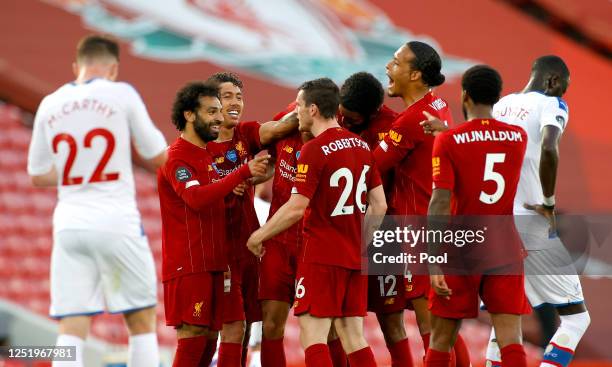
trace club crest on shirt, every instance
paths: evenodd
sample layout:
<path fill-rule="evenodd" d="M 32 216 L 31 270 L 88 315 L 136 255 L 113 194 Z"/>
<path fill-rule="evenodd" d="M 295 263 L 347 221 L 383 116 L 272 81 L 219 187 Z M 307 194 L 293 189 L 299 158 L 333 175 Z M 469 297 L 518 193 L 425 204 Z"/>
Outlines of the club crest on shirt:
<path fill-rule="evenodd" d="M 185 182 L 189 180 L 192 176 L 192 175 L 186 167 L 178 167 L 175 172 L 175 176 L 177 180 L 181 182 Z"/>
<path fill-rule="evenodd" d="M 238 153 L 241 157 L 247 155 L 247 152 L 242 141 L 239 141 L 235 146 Z"/>
<path fill-rule="evenodd" d="M 238 159 L 238 154 L 236 150 L 232 149 L 233 150 L 229 150 L 226 154 L 226 158 L 231 161 L 231 162 L 236 163 Z"/>
<path fill-rule="evenodd" d="M 285 145 L 283 149 L 286 152 L 290 154 L 293 152 L 293 147 L 286 145 Z"/>
<path fill-rule="evenodd" d="M 203 301 L 201 302 L 197 302 L 194 304 L 194 308 L 193 317 L 201 317 L 201 312 L 203 305 Z"/>

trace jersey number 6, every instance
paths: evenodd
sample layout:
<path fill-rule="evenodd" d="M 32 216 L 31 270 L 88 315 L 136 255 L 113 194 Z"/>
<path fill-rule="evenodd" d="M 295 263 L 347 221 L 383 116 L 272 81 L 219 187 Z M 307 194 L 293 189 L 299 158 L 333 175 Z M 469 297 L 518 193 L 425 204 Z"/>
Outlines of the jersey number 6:
<path fill-rule="evenodd" d="M 109 181 L 114 181 L 119 179 L 119 172 L 107 173 L 103 172 L 114 151 L 115 145 L 115 139 L 113 135 L 108 129 L 97 128 L 88 132 L 84 139 L 84 148 L 91 148 L 92 142 L 95 137 L 103 137 L 106 141 L 106 148 L 89 181 L 91 183 Z M 54 154 L 58 152 L 58 147 L 61 142 L 65 142 L 69 148 L 68 156 L 66 162 L 63 173 L 62 186 L 83 184 L 83 177 L 70 177 L 70 173 L 78 152 L 77 143 L 74 137 L 69 134 L 63 133 L 57 135 L 53 138 L 52 145 Z"/>

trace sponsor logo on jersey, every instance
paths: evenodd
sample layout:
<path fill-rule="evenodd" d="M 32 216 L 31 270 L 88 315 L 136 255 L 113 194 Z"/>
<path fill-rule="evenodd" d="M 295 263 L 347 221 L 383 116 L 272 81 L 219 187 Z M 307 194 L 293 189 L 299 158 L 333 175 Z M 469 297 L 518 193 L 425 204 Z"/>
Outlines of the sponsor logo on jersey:
<path fill-rule="evenodd" d="M 402 135 L 393 130 L 390 130 L 388 134 L 389 134 L 390 139 L 395 143 L 400 143 L 402 139 Z"/>
<path fill-rule="evenodd" d="M 380 132 L 382 133 L 378 133 L 378 141 L 380 141 L 380 142 L 384 140 L 384 139 L 388 134 L 388 132 Z"/>
<path fill-rule="evenodd" d="M 201 317 L 201 312 L 203 305 L 204 302 L 202 301 L 203 302 L 198 302 L 194 304 L 194 308 L 193 317 L 197 317 L 197 318 Z"/>
<path fill-rule="evenodd" d="M 181 182 L 185 182 L 189 180 L 192 176 L 192 175 L 186 167 L 178 167 L 175 172 L 175 176 L 177 180 Z"/>
<path fill-rule="evenodd" d="M 236 150 L 232 149 L 233 150 L 229 150 L 226 154 L 226 158 L 231 161 L 231 162 L 236 163 L 238 159 L 238 154 Z"/>
<path fill-rule="evenodd" d="M 308 172 L 309 166 L 306 164 L 298 164 L 298 166 L 297 170 L 298 174 L 306 174 Z"/>
<path fill-rule="evenodd" d="M 440 174 L 440 157 L 433 157 L 432 160 L 432 175 L 435 176 Z"/>

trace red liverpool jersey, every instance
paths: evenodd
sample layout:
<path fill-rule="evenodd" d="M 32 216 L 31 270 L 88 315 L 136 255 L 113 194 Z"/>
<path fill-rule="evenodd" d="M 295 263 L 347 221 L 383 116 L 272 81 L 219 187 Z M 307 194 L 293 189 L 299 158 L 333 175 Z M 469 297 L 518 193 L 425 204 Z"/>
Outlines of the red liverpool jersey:
<path fill-rule="evenodd" d="M 303 145 L 298 162 L 295 185 L 292 193 L 304 195 L 310 199 L 310 204 L 306 211 L 304 219 L 303 261 L 307 262 L 356 269 L 361 269 L 361 227 L 367 203 L 366 198 L 367 192 L 381 184 L 380 176 L 376 168 L 369 146 L 358 136 L 339 127 L 328 129 L 312 140 Z"/>
<path fill-rule="evenodd" d="M 434 188 L 447 189 L 453 191 L 453 214 L 460 215 L 511 215 L 513 211 L 513 202 L 516 192 L 528 136 L 522 128 L 492 119 L 474 119 L 439 135 L 435 140 L 432 158 Z"/>
<path fill-rule="evenodd" d="M 450 125 L 452 124 L 452 118 L 446 101 L 429 92 L 422 98 L 411 105 L 396 118 L 391 127 L 389 133 L 375 150 L 374 154 L 378 168 L 383 175 L 389 170 L 395 167 L 395 172 L 391 206 L 397 215 L 426 215 L 431 194 L 432 187 L 431 172 L 431 156 L 434 138 L 424 132 L 420 122 L 426 119 L 422 111 L 426 111 Z"/>
<path fill-rule="evenodd" d="M 387 136 L 390 129 L 398 114 L 394 111 L 385 105 L 383 105 L 376 116 L 370 120 L 368 127 L 360 135 L 363 140 L 366 141 L 373 151 L 379 144 Z"/>
<path fill-rule="evenodd" d="M 158 171 L 157 176 L 162 222 L 162 280 L 168 280 L 175 277 L 203 271 L 227 271 L 226 242 L 225 232 L 218 229 L 225 228 L 225 206 L 223 198 L 240 182 L 250 177 L 249 169 L 246 165 L 235 173 L 222 180 L 212 167 L 213 159 L 207 151 L 179 137 L 168 149 L 168 160 Z"/>
<path fill-rule="evenodd" d="M 255 121 L 239 123 L 235 128 L 233 138 L 223 142 L 209 142 L 206 148 L 214 160 L 213 167 L 222 179 L 247 163 L 261 148 L 259 132 L 260 124 Z M 253 256 L 246 247 L 246 242 L 251 233 L 259 228 L 259 224 L 254 206 L 254 187 L 249 187 L 242 196 L 231 194 L 226 197 L 226 214 L 227 224 L 225 228 L 229 245 L 230 259 L 240 259 Z"/>

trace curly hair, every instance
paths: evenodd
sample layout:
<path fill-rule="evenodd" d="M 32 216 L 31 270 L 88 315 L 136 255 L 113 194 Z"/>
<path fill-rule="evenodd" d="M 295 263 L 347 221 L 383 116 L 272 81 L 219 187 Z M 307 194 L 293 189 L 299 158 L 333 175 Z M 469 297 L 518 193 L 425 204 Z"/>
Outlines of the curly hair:
<path fill-rule="evenodd" d="M 494 69 L 486 65 L 477 65 L 468 69 L 464 74 L 462 78 L 462 88 L 475 104 L 492 105 L 496 103 L 500 99 L 502 88 L 502 80 L 500 74 Z"/>
<path fill-rule="evenodd" d="M 417 70 L 421 71 L 423 81 L 427 86 L 434 87 L 438 86 L 444 83 L 445 77 L 441 72 L 441 58 L 434 48 L 425 43 L 417 41 L 413 41 L 406 43 L 415 56 L 411 64 L 411 67 Z"/>
<path fill-rule="evenodd" d="M 184 111 L 190 111 L 196 113 L 200 106 L 200 97 L 212 97 L 219 98 L 218 87 L 212 83 L 202 82 L 190 82 L 177 92 L 173 105 L 171 118 L 173 123 L 179 131 L 183 131 L 187 122 L 184 116 Z"/>
<path fill-rule="evenodd" d="M 243 90 L 243 84 L 241 80 L 237 74 L 230 72 L 225 72 L 219 72 L 212 75 L 206 80 L 206 82 L 218 84 L 229 82 Z"/>
<path fill-rule="evenodd" d="M 379 109 L 383 102 L 384 98 L 384 90 L 382 85 L 378 79 L 371 74 L 366 72 L 357 72 L 346 79 L 340 90 L 340 104 L 348 110 L 358 113 L 365 118 L 369 117 Z"/>

